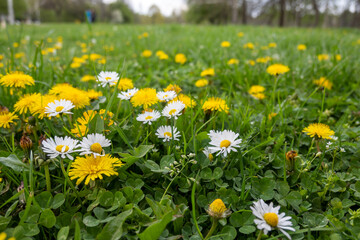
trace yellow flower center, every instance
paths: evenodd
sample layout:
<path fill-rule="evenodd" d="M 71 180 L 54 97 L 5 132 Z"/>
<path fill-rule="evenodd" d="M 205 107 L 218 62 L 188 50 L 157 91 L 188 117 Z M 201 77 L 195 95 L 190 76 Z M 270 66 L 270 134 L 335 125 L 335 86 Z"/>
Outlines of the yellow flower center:
<path fill-rule="evenodd" d="M 172 134 L 169 132 L 165 132 L 164 135 L 164 137 L 169 136 L 167 137 L 172 137 Z"/>
<path fill-rule="evenodd" d="M 154 117 L 150 116 L 148 116 L 144 119 L 149 120 L 153 118 Z"/>
<path fill-rule="evenodd" d="M 225 147 L 226 148 L 230 146 L 231 144 L 232 143 L 228 140 L 223 140 L 222 142 L 221 140 L 220 147 L 221 148 Z"/>
<path fill-rule="evenodd" d="M 209 153 L 208 157 L 211 162 L 214 158 L 214 156 L 210 153 Z"/>
<path fill-rule="evenodd" d="M 55 112 L 60 112 L 65 108 L 63 106 L 59 106 L 58 107 L 57 106 L 55 110 L 57 111 Z"/>
<path fill-rule="evenodd" d="M 111 77 L 105 77 L 106 80 L 111 80 Z"/>
<path fill-rule="evenodd" d="M 169 111 L 169 115 L 174 115 L 172 114 L 176 113 L 176 109 L 173 109 Z"/>
<path fill-rule="evenodd" d="M 168 96 L 169 95 L 164 95 L 164 98 L 167 98 Z"/>
<path fill-rule="evenodd" d="M 101 154 L 102 152 L 102 148 L 100 144 L 99 143 L 95 143 L 91 145 L 90 148 L 91 151 L 97 153 Z"/>
<path fill-rule="evenodd" d="M 209 209 L 212 212 L 218 215 L 222 214 L 227 210 L 225 205 L 221 199 L 217 199 L 215 200 L 210 204 Z"/>
<path fill-rule="evenodd" d="M 266 223 L 273 227 L 276 227 L 278 224 L 278 215 L 275 213 L 265 213 L 263 217 L 265 218 L 263 219 L 267 222 Z"/>
<path fill-rule="evenodd" d="M 64 145 L 60 145 L 56 146 L 56 151 L 61 152 L 62 152 L 63 146 L 64 148 Z M 65 146 L 65 148 L 63 152 L 67 152 L 69 149 L 69 147 L 65 145 Z"/>

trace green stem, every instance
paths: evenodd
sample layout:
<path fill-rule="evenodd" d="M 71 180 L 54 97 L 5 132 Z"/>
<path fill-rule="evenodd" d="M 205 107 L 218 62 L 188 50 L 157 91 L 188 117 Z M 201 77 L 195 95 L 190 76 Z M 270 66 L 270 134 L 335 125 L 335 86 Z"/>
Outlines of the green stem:
<path fill-rule="evenodd" d="M 49 170 L 49 165 L 47 162 L 44 166 L 45 175 L 46 181 L 46 188 L 48 192 L 51 192 L 51 182 Z"/>
<path fill-rule="evenodd" d="M 262 236 L 263 231 L 261 229 L 257 238 L 257 240 L 260 240 Z"/>
<path fill-rule="evenodd" d="M 66 180 L 76 195 L 79 202 L 82 204 L 82 202 L 78 193 L 73 184 L 69 178 L 67 173 L 64 167 L 63 160 L 62 158 L 60 161 L 60 163 L 61 169 L 64 176 Z"/>
<path fill-rule="evenodd" d="M 202 234 L 199 228 L 196 217 L 196 210 L 195 195 L 196 189 L 197 179 L 199 172 L 198 172 L 195 178 L 195 180 L 193 184 L 191 195 L 192 211 L 192 215 L 193 221 L 197 230 L 198 233 L 202 240 L 203 239 L 204 239 Z"/>
<path fill-rule="evenodd" d="M 214 218 L 213 219 L 212 226 L 205 238 L 205 240 L 209 239 L 213 234 L 218 224 L 218 219 Z"/>

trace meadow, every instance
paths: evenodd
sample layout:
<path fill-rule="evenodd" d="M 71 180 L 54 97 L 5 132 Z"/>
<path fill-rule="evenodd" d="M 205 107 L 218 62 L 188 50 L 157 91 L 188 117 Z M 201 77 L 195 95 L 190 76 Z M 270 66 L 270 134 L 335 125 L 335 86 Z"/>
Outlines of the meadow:
<path fill-rule="evenodd" d="M 143 240 L 162 239 L 254 239 L 360 239 L 360 31 L 355 29 L 315 29 L 230 26 L 155 25 L 151 26 L 96 24 L 43 24 L 38 26 L 12 26 L 0 30 L 0 240 L 11 239 L 139 239 Z"/>

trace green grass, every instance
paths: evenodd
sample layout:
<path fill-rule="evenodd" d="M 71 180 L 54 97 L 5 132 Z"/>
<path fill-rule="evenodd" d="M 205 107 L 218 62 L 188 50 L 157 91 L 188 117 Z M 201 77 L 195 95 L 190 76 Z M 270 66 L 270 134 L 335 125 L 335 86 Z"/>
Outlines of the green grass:
<path fill-rule="evenodd" d="M 280 207 L 280 211 L 291 217 L 296 232 L 288 231 L 294 239 L 360 239 L 360 183 L 360 80 L 360 31 L 352 29 L 307 29 L 240 26 L 191 26 L 171 25 L 149 26 L 93 24 L 44 24 L 39 26 L 15 26 L 0 30 L 0 52 L 3 56 L 1 74 L 17 70 L 30 75 L 35 79 L 35 85 L 22 89 L 11 89 L 0 85 L 0 104 L 13 112 L 15 103 L 26 93 L 47 93 L 57 83 L 69 83 L 77 89 L 102 91 L 103 96 L 83 108 L 71 110 L 74 114 L 58 118 L 41 118 L 30 113 L 18 114 L 19 118 L 10 128 L 0 128 L 0 177 L 0 230 L 17 239 L 136 239 L 204 239 L 209 232 L 212 221 L 206 210 L 213 200 L 219 197 L 232 212 L 231 216 L 220 220 L 210 239 L 257 239 L 260 233 L 255 224 L 250 208 L 259 198 Z M 118 176 L 105 177 L 87 185 L 69 179 L 68 175 L 72 161 L 68 159 L 48 159 L 38 144 L 40 137 L 68 136 L 82 140 L 70 131 L 77 128 L 76 119 L 89 109 L 98 111 L 102 109 L 113 114 L 114 125 L 96 115 L 88 126 L 89 133 L 103 133 L 113 144 L 104 150 L 114 157 L 120 158 L 125 165 L 117 169 Z M 194 108 L 187 108 L 175 122 L 162 117 L 150 126 L 137 122 L 136 117 L 143 109 L 116 97 L 118 92 L 100 87 L 94 80 L 86 83 L 79 81 L 83 75 L 96 75 L 103 70 L 116 71 L 123 77 L 132 79 L 135 87 L 161 90 L 169 84 L 179 84 L 183 93 L 193 98 L 197 104 Z M 242 142 L 236 152 L 231 152 L 225 159 L 217 155 L 211 162 L 201 151 L 210 144 L 209 131 L 227 129 L 239 134 Z M 338 138 L 327 149 L 327 140 L 315 140 L 301 131 L 310 124 L 319 122 L 329 125 Z M 214 112 L 207 114 L 200 108 L 208 97 L 219 97 L 226 100 L 230 113 Z M 154 134 L 160 125 L 176 125 L 181 135 L 180 140 L 165 143 Z M 105 64 L 87 60 L 78 68 L 71 68 L 72 58 L 95 52 L 107 60 Z M 290 71 L 277 77 L 269 75 L 265 69 L 274 62 L 289 66 Z M 195 87 L 195 82 L 200 79 L 201 70 L 215 68 L 215 76 L 207 77 L 210 84 L 202 88 Z M 247 92 L 253 84 L 266 87 L 264 100 L 257 100 Z M 54 46 L 58 37 L 63 37 L 63 47 L 54 54 L 41 55 L 41 50 Z M 19 143 L 24 131 L 33 142 L 32 151 L 23 151 Z M 319 88 L 312 81 L 325 76 L 333 85 L 331 90 Z M 187 62 L 183 65 L 173 62 L 177 53 L 186 54 Z M 273 58 L 267 63 L 256 63 L 253 67 L 248 61 L 267 56 Z M 286 238 L 278 229 L 268 233 L 268 239 Z M 289 150 L 295 150 L 298 154 L 292 165 L 285 157 Z M 160 49 L 170 56 L 168 60 L 159 60 L 155 53 Z M 141 52 L 147 49 L 154 53 L 150 58 L 141 57 Z M 318 61 L 318 54 L 329 54 L 329 61 Z M 239 60 L 239 65 L 228 65 L 227 61 L 233 57 Z M 254 50 L 242 48 L 248 41 L 256 45 Z M 152 107 L 161 112 L 166 103 L 158 103 Z M 232 45 L 228 48 L 220 47 L 221 41 L 229 41 Z M 306 51 L 297 51 L 297 44 L 306 44 Z M 274 48 L 262 49 L 272 42 L 278 45 Z M 82 52 L 81 43 L 86 43 L 87 53 Z M 24 52 L 23 58 L 15 58 L 15 53 Z M 278 114 L 270 120 L 267 116 L 273 112 Z M 150 35 L 146 38 L 139 38 L 145 31 Z M 336 54 L 341 54 L 341 60 L 334 59 Z M 244 37 L 238 37 L 237 32 L 244 32 Z M 41 47 L 35 46 L 34 41 L 39 41 Z M 14 42 L 20 43 L 19 47 L 13 47 Z M 318 155 L 317 144 L 322 153 Z"/>

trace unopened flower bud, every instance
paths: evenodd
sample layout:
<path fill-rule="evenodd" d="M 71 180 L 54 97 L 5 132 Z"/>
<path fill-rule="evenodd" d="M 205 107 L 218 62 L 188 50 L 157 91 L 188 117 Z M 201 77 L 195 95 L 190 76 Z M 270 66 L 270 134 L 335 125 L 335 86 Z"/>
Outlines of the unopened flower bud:
<path fill-rule="evenodd" d="M 42 143 L 45 139 L 46 141 L 46 136 L 42 135 L 39 137 L 39 142 L 38 142 L 40 147 L 41 145 L 42 147 Z"/>
<path fill-rule="evenodd" d="M 33 144 L 31 139 L 26 135 L 24 135 L 21 137 L 20 144 L 20 145 L 23 150 L 27 150 L 31 149 Z"/>
<path fill-rule="evenodd" d="M 286 160 L 291 161 L 289 160 L 294 160 L 296 156 L 297 158 L 298 154 L 295 150 L 291 150 L 290 152 L 289 150 L 286 154 Z"/>

